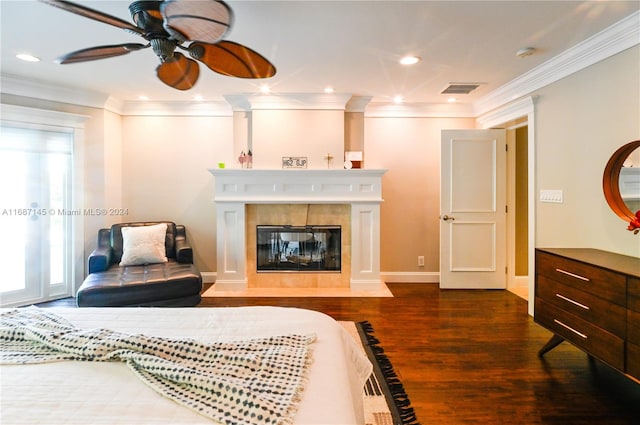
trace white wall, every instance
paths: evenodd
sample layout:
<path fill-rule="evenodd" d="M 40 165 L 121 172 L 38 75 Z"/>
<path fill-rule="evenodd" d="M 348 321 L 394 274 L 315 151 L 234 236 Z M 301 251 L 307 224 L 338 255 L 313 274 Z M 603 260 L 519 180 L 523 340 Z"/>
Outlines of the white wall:
<path fill-rule="evenodd" d="M 282 156 L 308 157 L 308 168 L 313 169 L 327 168 L 327 162 L 324 158 L 328 154 L 332 155 L 331 168 L 343 168 L 344 156 L 344 111 L 338 110 L 257 110 L 252 112 L 252 126 L 250 134 L 250 143 L 254 157 L 254 168 L 282 168 Z"/>
<path fill-rule="evenodd" d="M 607 161 L 617 148 L 630 141 L 640 139 L 640 47 L 636 46 L 546 87 L 538 92 L 538 100 L 536 106 L 536 186 L 538 191 L 542 189 L 562 189 L 564 194 L 564 203 L 558 204 L 536 202 L 536 247 L 590 247 L 640 257 L 640 238 L 626 230 L 626 224 L 609 209 L 602 191 L 602 177 Z"/>
<path fill-rule="evenodd" d="M 381 271 L 385 273 L 394 272 L 439 273 L 439 239 L 441 130 L 446 129 L 462 129 L 475 127 L 475 120 L 470 118 L 374 118 L 365 116 L 364 146 L 365 168 L 384 168 L 389 170 L 383 177 L 383 203 L 381 207 Z M 417 256 L 425 256 L 425 267 L 417 267 Z"/>
<path fill-rule="evenodd" d="M 118 209 L 123 207 L 122 192 L 123 188 L 122 179 L 122 163 L 123 159 L 122 152 L 122 140 L 123 136 L 121 116 L 109 111 L 104 111 L 104 140 L 108 141 L 104 146 L 104 167 L 105 171 L 104 186 L 105 198 L 104 207 Z M 114 220 L 126 221 L 126 216 L 112 216 Z"/>
<path fill-rule="evenodd" d="M 127 221 L 169 220 L 186 226 L 188 238 L 194 248 L 194 261 L 201 271 L 216 271 L 215 231 L 215 206 L 213 202 L 213 177 L 207 170 L 222 160 L 230 160 L 233 144 L 233 118 L 229 117 L 123 117 L 122 168 L 122 180 L 123 207 L 128 208 Z"/>

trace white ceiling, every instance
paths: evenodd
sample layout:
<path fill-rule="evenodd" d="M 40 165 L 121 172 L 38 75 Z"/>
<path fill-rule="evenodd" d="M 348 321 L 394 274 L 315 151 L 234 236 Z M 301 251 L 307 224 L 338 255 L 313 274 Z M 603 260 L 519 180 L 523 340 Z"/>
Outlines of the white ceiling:
<path fill-rule="evenodd" d="M 1 70 L 4 75 L 104 93 L 122 101 L 136 100 L 143 94 L 156 101 L 191 101 L 196 93 L 208 100 L 220 100 L 222 96 L 257 93 L 261 84 L 268 83 L 274 94 L 321 93 L 326 86 L 333 86 L 336 92 L 373 97 L 372 102 L 391 102 L 394 96 L 402 95 L 409 104 L 445 104 L 448 97 L 439 93 L 451 83 L 483 82 L 472 94 L 456 96 L 461 103 L 472 103 L 496 89 L 640 9 L 640 1 L 278 1 L 228 1 L 235 14 L 235 24 L 226 38 L 246 45 L 261 53 L 276 65 L 277 75 L 269 80 L 242 80 L 215 74 L 202 65 L 200 79 L 193 89 L 183 92 L 165 86 L 154 76 L 158 61 L 150 48 L 119 57 L 84 63 L 61 65 L 53 63 L 54 58 L 71 51 L 93 46 L 145 41 L 141 38 L 115 27 L 78 16 L 36 1 L 1 0 Z M 129 21 L 128 1 L 82 1 L 78 3 Z M 423 61 L 411 67 L 398 65 L 398 59 L 405 54 L 419 55 Z M 28 63 L 17 60 L 14 55 L 24 52 L 40 57 L 42 62 Z M 516 57 L 516 51 L 524 47 L 535 47 L 536 54 L 523 58 Z"/>

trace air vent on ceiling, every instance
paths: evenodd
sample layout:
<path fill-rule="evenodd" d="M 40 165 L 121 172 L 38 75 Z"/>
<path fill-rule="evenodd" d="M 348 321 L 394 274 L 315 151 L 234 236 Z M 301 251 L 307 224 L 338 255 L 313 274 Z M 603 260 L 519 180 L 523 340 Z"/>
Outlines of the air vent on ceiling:
<path fill-rule="evenodd" d="M 468 94 L 479 87 L 481 83 L 449 83 L 451 84 L 440 93 L 442 94 Z"/>

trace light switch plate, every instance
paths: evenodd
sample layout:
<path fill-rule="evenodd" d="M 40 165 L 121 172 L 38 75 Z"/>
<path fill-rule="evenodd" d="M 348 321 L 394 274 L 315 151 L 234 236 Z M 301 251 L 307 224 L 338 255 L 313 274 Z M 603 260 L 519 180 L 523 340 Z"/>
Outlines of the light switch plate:
<path fill-rule="evenodd" d="M 563 203 L 563 191 L 561 190 L 541 190 L 540 193 L 540 202 L 557 203 Z"/>

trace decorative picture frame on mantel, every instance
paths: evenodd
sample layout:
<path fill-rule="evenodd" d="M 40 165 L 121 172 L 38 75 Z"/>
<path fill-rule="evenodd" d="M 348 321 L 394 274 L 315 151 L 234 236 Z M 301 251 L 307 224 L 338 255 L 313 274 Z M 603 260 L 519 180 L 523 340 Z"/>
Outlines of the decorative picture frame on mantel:
<path fill-rule="evenodd" d="M 357 169 L 363 168 L 363 151 L 345 151 L 345 161 L 344 165 L 347 170 L 352 168 Z"/>
<path fill-rule="evenodd" d="M 282 157 L 282 169 L 306 169 L 308 164 L 308 157 L 296 157 L 289 156 L 285 157 Z"/>

